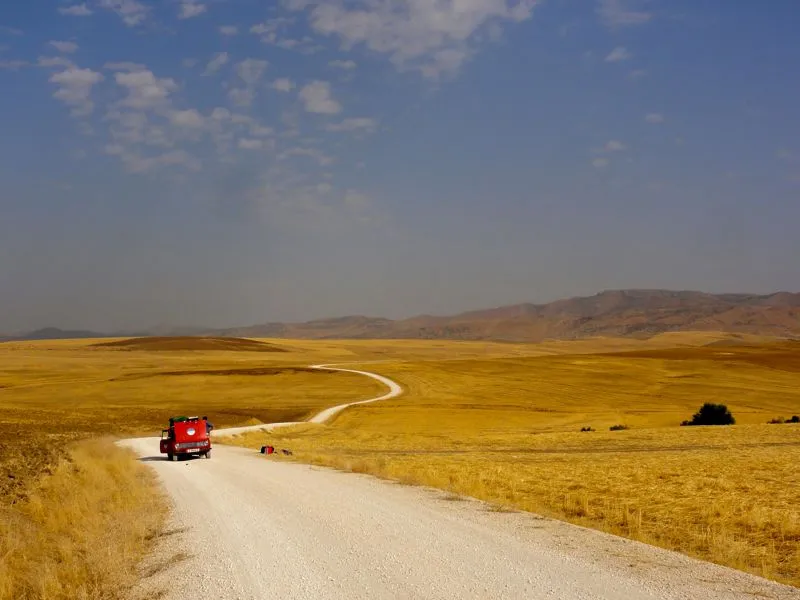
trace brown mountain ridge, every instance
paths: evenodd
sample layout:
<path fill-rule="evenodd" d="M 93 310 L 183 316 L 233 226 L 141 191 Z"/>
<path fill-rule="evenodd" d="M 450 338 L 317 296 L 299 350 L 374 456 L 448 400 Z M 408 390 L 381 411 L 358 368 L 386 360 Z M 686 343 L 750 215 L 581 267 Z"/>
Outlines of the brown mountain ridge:
<path fill-rule="evenodd" d="M 578 339 L 597 336 L 646 338 L 663 333 L 681 331 L 709 331 L 800 338 L 800 293 L 780 292 L 765 295 L 745 294 L 712 294 L 704 292 L 630 289 L 604 291 L 593 296 L 564 299 L 544 304 L 526 303 L 466 312 L 452 316 L 423 315 L 400 320 L 362 316 L 349 316 L 296 323 L 269 323 L 226 329 L 156 327 L 150 331 L 105 333 L 86 331 L 66 331 L 55 328 L 47 328 L 20 335 L 0 337 L 0 341 L 75 338 L 119 338 L 165 336 L 204 336 L 252 338 L 323 339 L 433 339 L 537 342 L 552 339 Z"/>
<path fill-rule="evenodd" d="M 678 331 L 715 331 L 791 337 L 800 337 L 800 293 L 781 292 L 765 295 L 741 294 L 714 294 L 690 291 L 646 290 L 614 290 L 605 291 L 590 297 L 577 297 L 544 304 L 521 304 L 467 312 L 452 316 L 421 316 L 400 320 L 354 316 L 318 320 L 301 323 L 274 323 L 214 331 L 214 335 L 311 339 L 441 339 L 519 341 L 539 342 L 548 339 L 577 339 L 595 336 L 648 337 L 662 333 Z"/>

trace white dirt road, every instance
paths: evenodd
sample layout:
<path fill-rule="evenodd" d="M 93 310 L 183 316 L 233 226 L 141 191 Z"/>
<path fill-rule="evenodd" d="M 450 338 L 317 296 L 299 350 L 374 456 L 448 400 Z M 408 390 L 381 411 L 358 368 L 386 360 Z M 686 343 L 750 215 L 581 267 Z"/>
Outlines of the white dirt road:
<path fill-rule="evenodd" d="M 386 386 L 389 391 L 385 394 L 375 398 L 335 406 L 324 410 L 311 418 L 308 422 L 322 425 L 344 410 L 352 406 L 372 403 L 390 399 L 400 396 L 403 392 L 402 387 L 391 379 L 371 372 L 338 367 L 334 365 L 311 365 L 311 369 L 347 372 L 362 375 L 376 380 Z M 286 423 L 278 423 L 212 430 L 212 438 L 218 438 L 227 437 L 247 432 L 256 431 L 268 432 L 280 428 L 301 424 L 297 422 L 290 422 Z"/>
<path fill-rule="evenodd" d="M 248 449 L 216 445 L 211 459 L 169 463 L 159 455 L 156 437 L 121 441 L 140 455 L 158 474 L 174 505 L 170 531 L 147 566 L 147 575 L 133 597 L 174 599 L 201 598 L 220 600 L 494 599 L 615 600 L 673 599 L 691 600 L 800 599 L 799 590 L 620 538 L 523 513 L 498 512 L 478 501 L 453 499 L 438 491 L 397 485 L 369 477 L 273 460 Z"/>

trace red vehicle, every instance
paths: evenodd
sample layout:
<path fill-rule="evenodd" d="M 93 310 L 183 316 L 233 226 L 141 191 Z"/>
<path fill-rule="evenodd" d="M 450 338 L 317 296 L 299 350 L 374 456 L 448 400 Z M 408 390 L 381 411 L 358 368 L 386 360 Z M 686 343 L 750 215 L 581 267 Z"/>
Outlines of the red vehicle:
<path fill-rule="evenodd" d="M 206 417 L 188 417 L 183 416 L 170 418 L 170 427 L 162 431 L 162 437 L 160 441 L 160 452 L 167 455 L 167 460 L 172 461 L 174 457 L 185 457 L 196 455 L 210 458 L 211 444 L 209 433 L 211 427 Z"/>

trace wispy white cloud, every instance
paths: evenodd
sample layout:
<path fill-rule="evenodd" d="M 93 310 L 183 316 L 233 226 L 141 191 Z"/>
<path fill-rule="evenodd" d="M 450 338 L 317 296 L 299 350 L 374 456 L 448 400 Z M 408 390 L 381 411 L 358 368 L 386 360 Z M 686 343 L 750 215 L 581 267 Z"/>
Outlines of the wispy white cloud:
<path fill-rule="evenodd" d="M 0 70 L 5 70 L 16 71 L 24 67 L 29 66 L 30 62 L 23 60 L 19 60 L 15 59 L 7 60 L 0 59 Z"/>
<path fill-rule="evenodd" d="M 607 152 L 617 152 L 624 151 L 628 147 L 620 141 L 616 140 L 610 140 L 604 145 L 603 150 Z"/>
<path fill-rule="evenodd" d="M 315 81 L 302 88 L 300 92 L 300 99 L 303 101 L 306 112 L 322 114 L 336 114 L 342 111 L 341 104 L 334 99 L 331 94 L 330 83 L 321 81 Z"/>
<path fill-rule="evenodd" d="M 0 33 L 4 33 L 9 35 L 18 37 L 24 35 L 24 31 L 20 29 L 12 27 L 4 26 L 0 26 Z"/>
<path fill-rule="evenodd" d="M 250 32 L 259 36 L 262 43 L 272 45 L 282 49 L 294 51 L 307 55 L 314 54 L 324 48 L 313 38 L 307 35 L 294 37 L 288 34 L 288 29 L 297 21 L 293 18 L 287 17 L 277 17 L 252 26 Z"/>
<path fill-rule="evenodd" d="M 257 96 L 258 85 L 270 63 L 266 61 L 249 58 L 236 64 L 235 71 L 239 79 L 243 82 L 244 86 L 231 89 L 228 93 L 228 97 L 231 103 L 240 107 L 248 107 L 252 105 Z"/>
<path fill-rule="evenodd" d="M 110 134 L 115 144 L 137 144 L 150 142 L 150 145 L 156 145 L 151 135 L 149 138 L 146 134 L 149 123 L 148 117 L 144 112 L 136 111 L 123 110 L 118 107 L 115 107 L 108 110 L 103 120 L 110 123 Z"/>
<path fill-rule="evenodd" d="M 79 47 L 76 43 L 68 41 L 50 41 L 49 43 L 52 47 L 56 48 L 59 52 L 68 54 L 73 53 L 77 51 Z"/>
<path fill-rule="evenodd" d="M 57 10 L 63 15 L 72 16 L 91 16 L 94 12 L 85 4 L 80 4 L 74 5 L 67 7 L 61 7 Z"/>
<path fill-rule="evenodd" d="M 286 160 L 292 157 L 306 157 L 316 160 L 320 166 L 327 166 L 332 164 L 336 161 L 333 157 L 328 155 L 319 149 L 296 146 L 283 151 L 278 157 L 279 160 Z"/>
<path fill-rule="evenodd" d="M 120 144 L 114 143 L 112 144 L 107 144 L 104 149 L 105 154 L 115 156 L 121 155 L 125 153 L 125 147 Z"/>
<path fill-rule="evenodd" d="M 344 118 L 343 91 L 335 80 L 351 78 L 359 65 L 344 52 L 335 52 L 316 61 L 317 67 L 326 68 L 330 77 L 292 79 L 298 74 L 285 70 L 279 78 L 266 61 L 221 53 L 204 56 L 201 64 L 189 58 L 184 64 L 197 67 L 171 77 L 159 77 L 142 64 L 131 62 L 111 62 L 104 65 L 109 81 L 98 95 L 102 75 L 77 67 L 65 57 L 41 57 L 38 64 L 72 75 L 54 75 L 58 98 L 72 107 L 74 114 L 88 114 L 94 110 L 93 95 L 103 116 L 92 120 L 101 151 L 116 157 L 132 172 L 148 173 L 174 166 L 195 169 L 201 164 L 192 154 L 205 143 L 218 160 L 238 160 L 236 150 L 263 150 L 252 155 L 282 158 L 281 167 L 306 175 L 306 184 L 317 193 L 332 194 L 332 185 L 318 183 L 334 176 L 328 166 L 336 162 L 335 148 L 344 143 L 344 135 L 357 136 L 378 132 L 379 121 L 366 117 Z M 479 49 L 488 27 L 530 19 L 534 1 L 513 0 L 334 0 L 324 3 L 287 0 L 290 9 L 308 8 L 307 14 L 267 20 L 250 29 L 265 43 L 296 52 L 314 53 L 321 42 L 347 49 L 357 45 L 382 54 L 400 70 L 413 69 L 432 79 L 455 72 Z M 129 26 L 158 25 L 163 16 L 160 4 L 150 0 L 72 0 L 73 7 L 68 0 L 59 0 L 61 14 L 79 17 L 94 13 L 113 19 L 112 10 Z M 189 105 L 177 82 L 185 78 L 225 73 L 224 86 L 212 85 L 218 102 Z M 167 0 L 165 9 L 184 18 L 194 17 L 217 5 L 207 0 Z M 210 33 L 230 37 L 246 32 L 249 26 L 229 18 L 235 25 L 211 25 Z M 354 208 L 368 203 L 354 191 L 349 197 L 339 188 L 336 203 Z M 270 106 L 261 107 L 254 105 L 269 88 L 292 96 L 270 98 Z M 79 50 L 74 42 L 54 42 L 53 47 L 66 54 Z M 365 31 L 358 32 L 357 11 L 365 12 Z M 332 118 L 303 118 L 303 111 Z M 307 36 L 306 17 L 313 29 Z M 267 49 L 278 58 L 285 54 Z M 196 155 L 206 157 L 207 153 L 198 149 Z M 170 62 L 181 60 L 180 52 Z M 253 110 L 235 108 L 254 106 Z"/>
<path fill-rule="evenodd" d="M 620 46 L 615 48 L 606 56 L 605 61 L 608 62 L 619 62 L 631 59 L 633 55 L 624 47 Z"/>
<path fill-rule="evenodd" d="M 238 140 L 238 146 L 240 149 L 251 150 L 257 150 L 263 148 L 263 141 L 259 139 L 251 139 L 243 138 Z"/>
<path fill-rule="evenodd" d="M 57 85 L 59 89 L 54 93 L 54 97 L 60 100 L 72 108 L 72 115 L 77 117 L 90 115 L 94 109 L 94 104 L 91 99 L 91 92 L 93 87 L 104 79 L 102 74 L 88 69 L 82 69 L 75 67 L 71 67 L 63 71 L 52 75 L 49 81 Z"/>
<path fill-rule="evenodd" d="M 48 68 L 54 67 L 69 68 L 74 66 L 74 63 L 68 59 L 64 57 L 59 56 L 53 57 L 45 57 L 43 56 L 38 58 L 37 65 L 41 67 Z"/>
<path fill-rule="evenodd" d="M 170 94 L 179 89 L 177 84 L 172 78 L 158 78 L 151 71 L 145 70 L 127 73 L 115 73 L 116 83 L 127 91 L 127 95 L 120 104 L 134 109 L 145 110 L 165 105 L 168 101 Z"/>
<path fill-rule="evenodd" d="M 211 130 L 210 121 L 195 109 L 172 110 L 172 99 L 162 93 L 152 92 L 152 99 L 115 104 L 107 112 L 103 120 L 109 123 L 109 141 L 105 148 L 105 154 L 118 157 L 127 171 L 134 173 L 151 173 L 174 167 L 191 170 L 200 170 L 201 162 L 180 145 L 188 139 L 194 143 Z M 143 76 L 138 80 L 128 80 L 126 87 L 138 90 L 149 87 L 173 88 L 153 75 L 152 80 Z M 139 92 L 131 92 L 131 96 L 140 96 Z M 132 74 L 117 74 L 117 78 Z"/>
<path fill-rule="evenodd" d="M 206 5 L 195 1 L 186 1 L 181 3 L 178 18 L 181 19 L 188 19 L 196 17 L 208 11 Z"/>
<path fill-rule="evenodd" d="M 146 70 L 145 65 L 139 63 L 129 62 L 107 62 L 104 66 L 105 69 L 116 71 L 141 71 Z"/>
<path fill-rule="evenodd" d="M 236 72 L 239 77 L 243 81 L 249 86 L 255 86 L 261 79 L 269 64 L 267 61 L 249 58 L 239 62 L 236 66 Z"/>
<path fill-rule="evenodd" d="M 231 112 L 226 108 L 221 107 L 217 107 L 212 111 L 211 115 L 211 119 L 218 121 L 223 121 L 231 119 Z"/>
<path fill-rule="evenodd" d="M 171 166 L 181 166 L 192 171 L 199 171 L 203 164 L 184 150 L 173 150 L 153 156 L 148 157 L 144 157 L 137 154 L 125 152 L 120 156 L 128 170 L 133 173 L 147 173 Z"/>
<path fill-rule="evenodd" d="M 218 72 L 229 60 L 229 56 L 227 52 L 222 52 L 216 54 L 212 59 L 206 66 L 206 68 L 203 73 L 204 76 L 209 76 L 214 74 Z"/>
<path fill-rule="evenodd" d="M 326 125 L 326 130 L 330 132 L 360 132 L 371 133 L 376 131 L 378 123 L 374 118 L 348 118 L 338 123 Z"/>
<path fill-rule="evenodd" d="M 228 97 L 232 104 L 242 107 L 247 107 L 251 106 L 256 96 L 255 91 L 248 88 L 233 88 L 228 93 Z"/>
<path fill-rule="evenodd" d="M 254 125 L 250 131 L 250 135 L 254 137 L 268 137 L 274 134 L 274 129 L 270 127 L 267 127 L 259 125 Z"/>
<path fill-rule="evenodd" d="M 612 139 L 606 142 L 602 147 L 592 149 L 592 153 L 596 155 L 591 161 L 592 166 L 598 169 L 605 168 L 611 164 L 611 160 L 609 156 L 615 153 L 619 153 L 624 151 L 627 149 L 627 145 L 620 141 Z"/>
<path fill-rule="evenodd" d="M 129 26 L 135 26 L 139 25 L 145 21 L 149 12 L 149 7 L 136 0 L 98 0 L 98 5 L 102 8 L 113 11 L 120 16 L 125 24 Z"/>
<path fill-rule="evenodd" d="M 659 113 L 648 113 L 645 117 L 645 121 L 652 124 L 659 124 L 664 122 L 665 118 L 663 114 Z"/>
<path fill-rule="evenodd" d="M 260 36 L 262 42 L 270 44 L 276 44 L 283 38 L 282 33 L 291 25 L 295 22 L 295 19 L 286 17 L 277 17 L 254 25 L 250 28 L 250 32 Z"/>
<path fill-rule="evenodd" d="M 614 28 L 641 25 L 650 22 L 653 16 L 652 12 L 647 11 L 642 8 L 646 2 L 641 0 L 598 0 L 597 13 L 603 23 L 609 27 Z"/>
<path fill-rule="evenodd" d="M 200 129 L 204 127 L 206 122 L 204 117 L 195 109 L 190 109 L 186 110 L 180 110 L 172 111 L 169 116 L 170 123 L 178 127 L 193 129 Z"/>
<path fill-rule="evenodd" d="M 283 0 L 284 6 L 289 10 L 294 11 L 298 11 L 303 10 L 309 6 L 315 4 L 315 0 Z"/>
<path fill-rule="evenodd" d="M 256 124 L 255 118 L 249 115 L 233 113 L 231 115 L 231 122 L 237 125 L 241 125 L 252 126 Z"/>
<path fill-rule="evenodd" d="M 282 92 L 290 92 L 297 86 L 291 79 L 287 78 L 280 78 L 275 80 L 274 80 L 271 86 L 274 90 Z"/>
<path fill-rule="evenodd" d="M 454 74 L 473 53 L 476 35 L 484 26 L 505 21 L 520 22 L 531 17 L 536 0 L 474 0 L 455 2 L 433 2 L 417 0 L 385 0 L 378 2 L 371 0 L 334 0 L 316 5 L 310 13 L 310 25 L 320 34 L 338 37 L 345 50 L 362 44 L 372 51 L 388 55 L 392 63 L 400 69 L 418 69 L 427 77 L 434 78 Z M 296 8 L 305 7 L 306 2 L 292 2 Z"/>
<path fill-rule="evenodd" d="M 357 63 L 352 60 L 333 60 L 328 63 L 331 67 L 344 70 L 353 70 L 357 68 Z"/>

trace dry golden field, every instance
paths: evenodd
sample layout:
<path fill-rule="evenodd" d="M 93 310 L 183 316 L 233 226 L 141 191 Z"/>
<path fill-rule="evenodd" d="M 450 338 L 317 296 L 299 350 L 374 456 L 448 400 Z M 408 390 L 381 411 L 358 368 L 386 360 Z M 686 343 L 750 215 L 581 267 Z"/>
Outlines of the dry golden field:
<path fill-rule="evenodd" d="M 157 435 L 173 414 L 205 414 L 218 427 L 300 420 L 324 408 L 377 394 L 382 388 L 377 382 L 354 374 L 309 370 L 308 365 L 319 363 L 386 360 L 393 358 L 423 359 L 452 356 L 488 357 L 527 352 L 528 345 L 478 343 L 319 341 L 277 341 L 271 342 L 186 338 L 147 338 L 140 340 L 70 340 L 0 343 L 0 506 L 21 499 L 30 481 L 50 472 L 68 444 L 77 440 L 105 435 Z"/>
<path fill-rule="evenodd" d="M 371 394 L 379 388 L 375 382 L 352 375 L 307 371 L 305 361 L 293 362 L 290 353 L 252 351 L 251 344 L 243 344 L 248 350 L 186 349 L 169 342 L 160 348 L 94 347 L 87 341 L 0 343 L 0 600 L 121 599 L 136 576 L 137 564 L 161 529 L 166 505 L 148 469 L 102 436 L 159 432 L 173 413 L 203 413 L 221 426 L 276 419 L 299 418 L 322 407 Z M 324 349 L 314 355 L 326 357 Z"/>
<path fill-rule="evenodd" d="M 643 349 L 633 353 L 544 355 L 533 357 L 395 362 L 370 365 L 370 369 L 395 379 L 407 389 L 406 395 L 388 402 L 351 408 L 330 424 L 239 437 L 235 443 L 256 448 L 267 441 L 292 450 L 300 460 L 443 489 L 488 500 L 502 509 L 528 510 L 595 527 L 800 586 L 800 425 L 766 425 L 768 420 L 800 413 L 800 343 L 768 343 L 746 346 L 716 341 L 711 346 Z M 680 427 L 705 401 L 726 403 L 740 423 L 732 427 Z M 623 423 L 632 429 L 611 432 L 608 427 Z M 579 432 L 588 425 L 596 432 Z"/>
<path fill-rule="evenodd" d="M 0 506 L 0 600 L 30 600 L 121 599 L 137 578 L 137 565 L 150 548 L 151 542 L 161 534 L 166 513 L 166 502 L 157 488 L 152 473 L 143 465 L 135 462 L 132 455 L 103 439 L 83 441 L 64 449 L 61 458 L 50 465 L 48 475 L 27 482 L 25 497 L 20 499 L 12 506 Z M 41 438 L 32 437 L 27 441 L 37 441 Z"/>
<path fill-rule="evenodd" d="M 152 481 L 141 475 L 123 481 L 110 463 L 96 470 L 102 455 L 70 442 L 108 435 L 156 434 L 172 414 L 205 414 L 219 427 L 304 418 L 325 407 L 374 396 L 383 391 L 375 381 L 352 374 L 309 371 L 308 364 L 348 362 L 391 377 L 403 385 L 407 394 L 392 401 L 349 409 L 327 426 L 306 425 L 270 435 L 241 436 L 233 442 L 255 448 L 268 441 L 293 450 L 297 459 L 436 487 L 489 500 L 500 510 L 530 510 L 635 538 L 798 585 L 800 581 L 800 475 L 800 425 L 765 425 L 769 419 L 800 414 L 800 344 L 776 343 L 767 339 L 710 333 L 661 335 L 648 341 L 605 339 L 537 344 L 423 341 L 308 341 L 264 340 L 265 344 L 168 340 L 96 346 L 91 340 L 0 344 L 0 500 L 4 504 L 0 526 L 9 530 L 24 514 L 31 532 L 0 565 L 19 574 L 19 553 L 62 534 L 58 526 L 30 519 L 40 490 L 71 481 L 85 491 L 90 480 L 76 476 L 83 464 L 89 471 L 116 473 L 104 485 L 108 490 L 139 489 L 138 502 L 117 506 L 116 519 L 134 515 L 152 495 Z M 733 428 L 679 428 L 706 400 L 726 403 L 739 421 Z M 123 533 L 132 559 L 146 544 L 139 528 Z M 76 531 L 93 530 L 95 521 L 78 512 L 72 521 Z M 129 461 L 108 448 L 108 461 Z M 630 430 L 609 432 L 609 426 L 627 424 Z M 97 511 L 100 521 L 111 514 L 104 508 Z M 104 498 L 99 506 L 116 506 Z M 578 432 L 587 425 L 596 432 Z"/>

